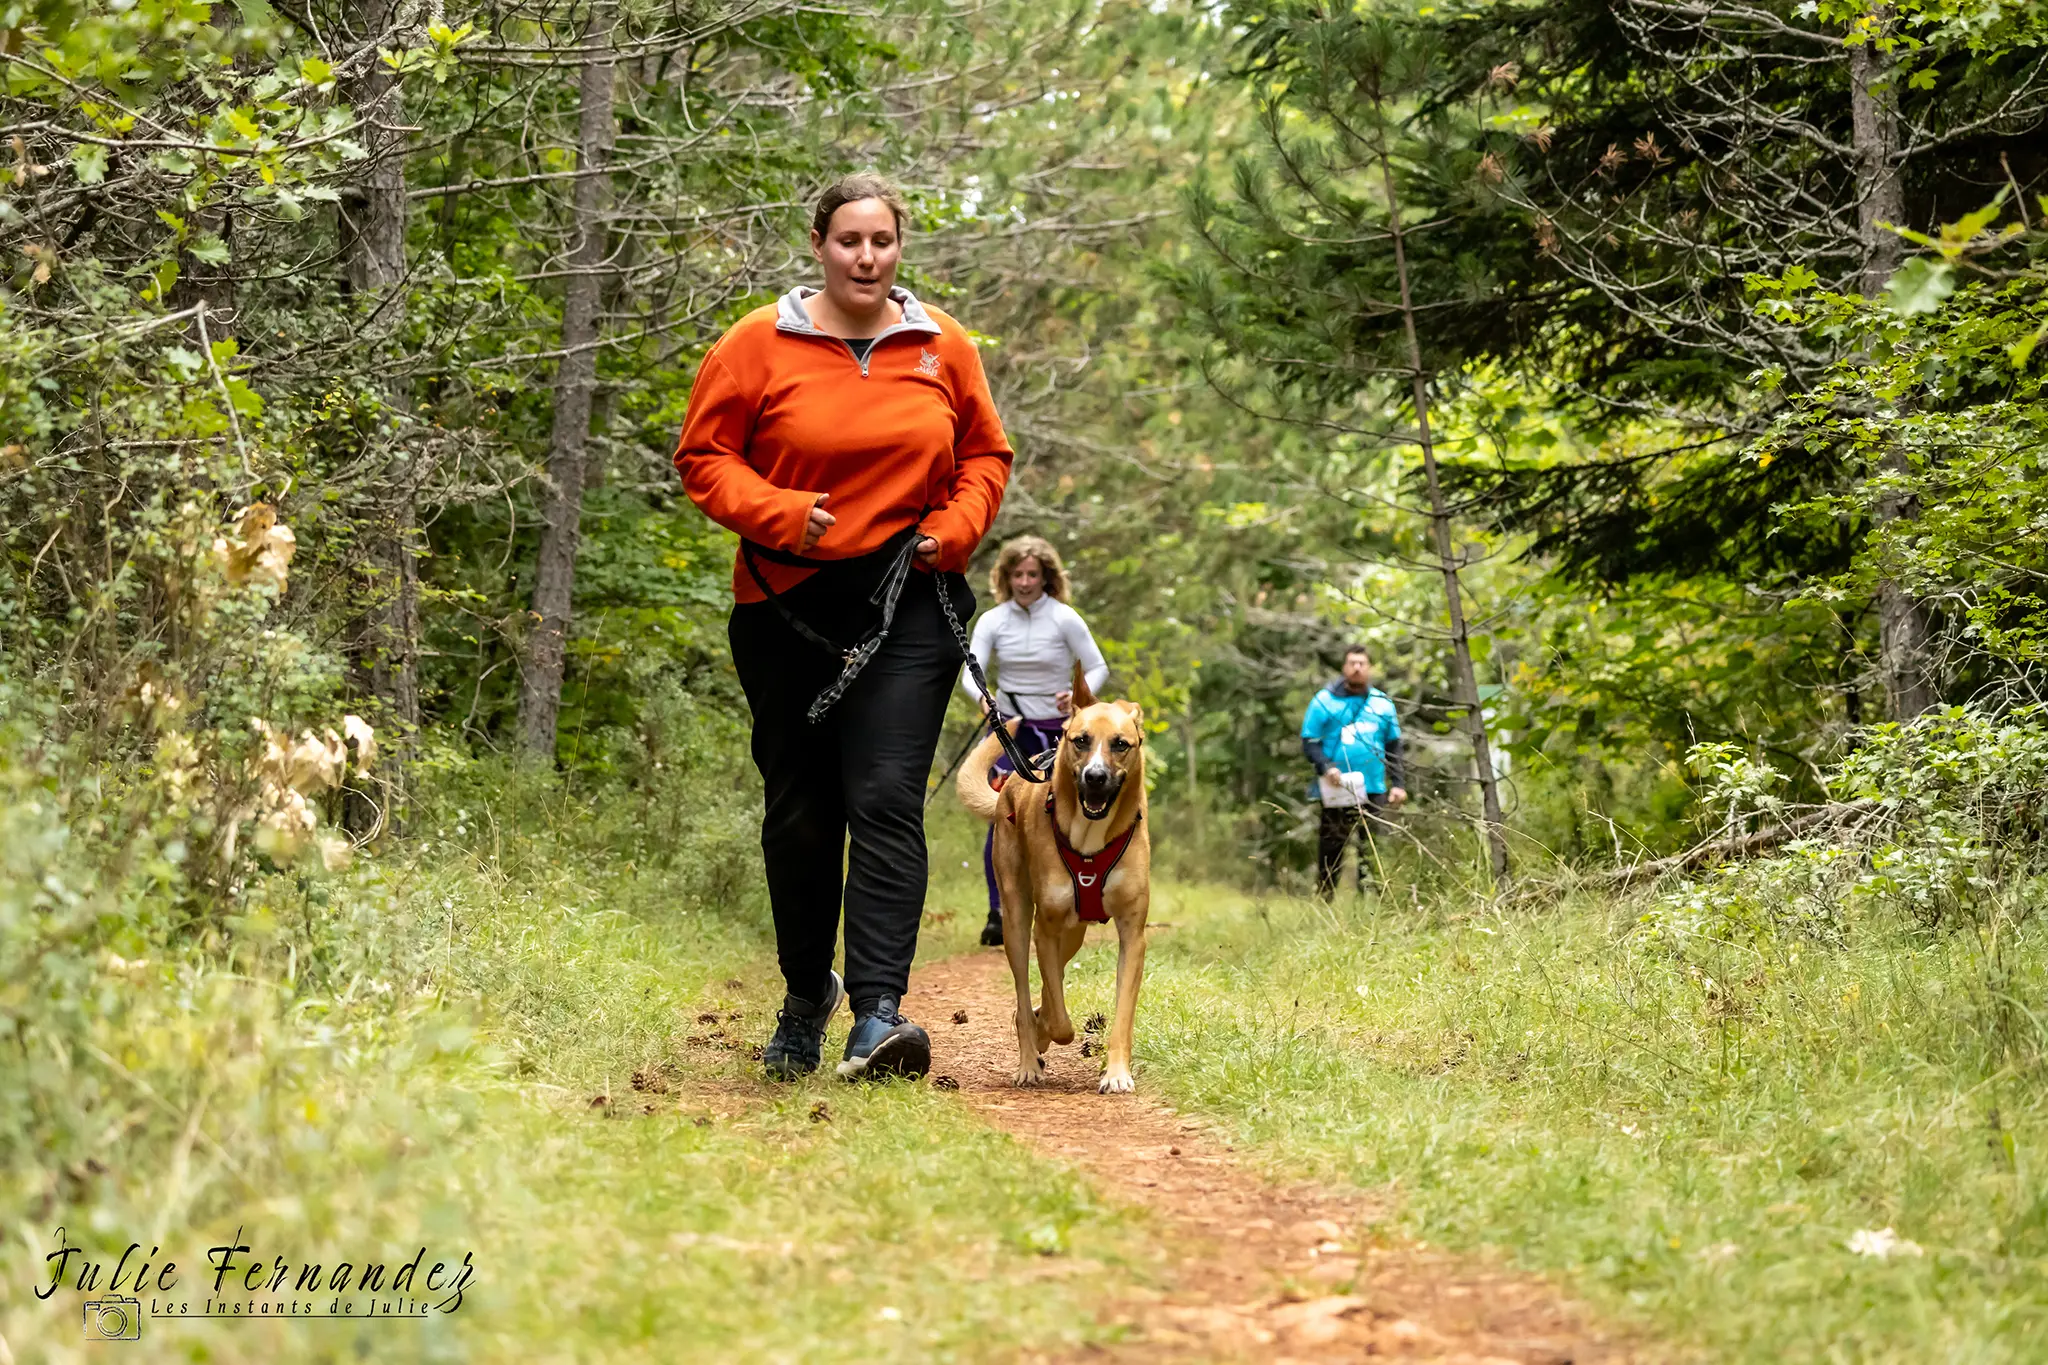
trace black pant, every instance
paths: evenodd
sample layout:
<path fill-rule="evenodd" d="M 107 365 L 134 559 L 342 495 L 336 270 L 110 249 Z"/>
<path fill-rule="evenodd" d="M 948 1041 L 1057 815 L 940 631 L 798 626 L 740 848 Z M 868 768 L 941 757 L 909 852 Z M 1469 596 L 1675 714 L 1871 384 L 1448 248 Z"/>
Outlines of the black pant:
<path fill-rule="evenodd" d="M 1318 839 L 1318 871 L 1317 894 L 1327 900 L 1333 896 L 1341 872 L 1346 846 L 1356 834 L 1359 844 L 1359 882 L 1362 889 L 1370 880 L 1379 882 L 1374 835 L 1385 830 L 1386 822 L 1379 812 L 1385 805 L 1386 798 L 1384 793 L 1368 793 L 1366 807 L 1322 807 Z"/>
<path fill-rule="evenodd" d="M 941 611 L 932 574 L 913 569 L 902 591 L 893 631 L 842 698 L 815 726 L 805 716 L 816 695 L 839 675 L 841 660 L 796 634 L 769 602 L 736 605 L 728 626 L 734 663 L 753 715 L 752 752 L 766 789 L 762 843 L 781 968 L 789 993 L 812 1003 L 827 998 L 843 893 L 846 927 L 845 985 L 856 1008 L 906 991 L 927 889 L 928 867 L 922 801 L 948 701 L 963 659 Z M 828 638 L 850 644 L 875 618 L 872 574 L 826 569 L 783 596 L 784 605 Z M 945 573 L 936 580 L 950 588 L 961 621 L 971 617 L 975 599 L 963 576 Z"/>

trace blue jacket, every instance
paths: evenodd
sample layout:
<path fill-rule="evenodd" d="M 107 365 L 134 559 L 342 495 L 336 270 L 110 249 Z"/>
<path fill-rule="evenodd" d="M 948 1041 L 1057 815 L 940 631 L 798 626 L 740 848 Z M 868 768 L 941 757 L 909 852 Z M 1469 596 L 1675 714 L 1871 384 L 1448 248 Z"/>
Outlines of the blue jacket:
<path fill-rule="evenodd" d="M 1401 732 L 1394 705 L 1384 692 L 1370 686 L 1364 695 L 1353 694 L 1340 677 L 1318 692 L 1308 705 L 1301 728 L 1304 752 L 1319 774 L 1327 767 L 1363 774 L 1365 790 L 1377 795 L 1402 782 Z"/>

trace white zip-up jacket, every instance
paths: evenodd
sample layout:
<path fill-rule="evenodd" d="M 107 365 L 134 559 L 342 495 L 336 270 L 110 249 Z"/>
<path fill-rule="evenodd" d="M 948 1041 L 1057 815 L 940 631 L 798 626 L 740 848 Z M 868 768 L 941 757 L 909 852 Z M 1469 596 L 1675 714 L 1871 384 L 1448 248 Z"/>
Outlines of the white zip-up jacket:
<path fill-rule="evenodd" d="M 1018 707 L 1027 719 L 1055 720 L 1060 717 L 1054 694 L 1071 689 L 1073 665 L 1080 662 L 1090 690 L 1099 694 L 1109 675 L 1109 667 L 1082 617 L 1070 605 L 1043 594 L 1028 609 L 1013 601 L 998 603 L 976 620 L 970 650 L 986 673 L 994 663 L 995 675 L 989 682 L 1001 705 Z M 960 684 L 970 699 L 980 700 L 964 664 Z"/>

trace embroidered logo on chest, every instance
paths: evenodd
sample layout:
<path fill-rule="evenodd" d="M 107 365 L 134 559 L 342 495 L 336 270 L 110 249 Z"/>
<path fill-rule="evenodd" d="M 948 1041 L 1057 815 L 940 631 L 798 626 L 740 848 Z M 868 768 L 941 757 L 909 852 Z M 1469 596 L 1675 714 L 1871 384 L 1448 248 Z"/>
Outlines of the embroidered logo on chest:
<path fill-rule="evenodd" d="M 926 377 L 938 377 L 941 369 L 941 361 L 938 355 L 928 350 L 921 349 L 919 361 L 916 366 L 916 373 Z"/>

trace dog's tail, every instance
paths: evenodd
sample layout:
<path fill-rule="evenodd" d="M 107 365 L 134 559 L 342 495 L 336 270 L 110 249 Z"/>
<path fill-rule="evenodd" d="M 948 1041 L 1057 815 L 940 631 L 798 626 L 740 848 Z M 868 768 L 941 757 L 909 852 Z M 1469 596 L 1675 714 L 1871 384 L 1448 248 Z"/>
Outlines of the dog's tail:
<path fill-rule="evenodd" d="M 993 824 L 998 814 L 998 792 L 989 781 L 988 770 L 1001 750 L 1000 740 L 991 732 L 961 764 L 956 779 L 956 790 L 968 811 L 983 822 Z M 1008 727 L 1013 735 L 1022 721 L 1012 720 Z"/>

